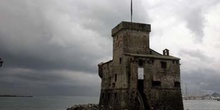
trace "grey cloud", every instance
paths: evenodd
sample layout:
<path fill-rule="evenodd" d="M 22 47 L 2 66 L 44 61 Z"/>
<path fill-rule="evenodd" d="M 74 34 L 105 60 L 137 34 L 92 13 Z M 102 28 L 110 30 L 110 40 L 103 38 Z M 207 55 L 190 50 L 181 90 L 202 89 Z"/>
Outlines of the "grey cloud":
<path fill-rule="evenodd" d="M 206 22 L 206 21 L 204 17 L 205 14 L 209 8 L 214 6 L 218 4 L 220 2 L 217 0 L 208 0 L 210 1 L 204 0 L 196 1 L 184 0 L 186 1 L 181 1 L 173 3 L 174 4 L 176 5 L 172 6 L 175 14 L 177 14 L 179 18 L 183 20 L 186 24 L 189 30 L 195 34 L 195 43 L 199 43 L 203 42 L 204 34 L 204 25 Z M 192 5 L 189 5 L 190 4 Z"/>
<path fill-rule="evenodd" d="M 79 8 L 77 9 L 83 9 L 78 11 L 80 17 L 81 16 L 83 19 L 79 22 L 83 22 L 82 23 L 85 28 L 93 29 L 92 30 L 97 32 L 101 34 L 101 36 L 110 38 L 111 33 L 111 29 L 116 26 L 116 25 L 122 21 L 130 21 L 130 1 L 117 1 L 117 3 L 113 2 L 112 2 L 109 0 L 100 2 L 99 0 L 96 0 L 92 2 L 94 3 L 88 4 L 87 2 L 89 1 L 79 1 L 75 3 L 78 5 L 74 5 Z M 133 19 L 135 23 L 135 21 L 142 22 L 149 22 L 150 20 L 145 9 L 143 8 L 147 6 L 138 6 L 141 4 L 141 0 L 135 0 L 137 1 L 133 1 Z"/>
<path fill-rule="evenodd" d="M 203 92 L 204 94 L 208 92 L 208 91 L 219 92 L 220 92 L 220 90 L 219 83 L 220 83 L 219 79 L 220 75 L 219 74 L 218 75 L 219 71 L 215 71 L 207 68 L 202 68 L 204 69 L 198 69 L 193 71 L 182 73 L 183 87 L 184 92 L 183 92 L 184 94 L 186 89 L 185 87 L 187 84 L 188 93 L 191 93 L 191 96 L 193 92 L 196 93 L 198 93 Z"/>
<path fill-rule="evenodd" d="M 187 25 L 190 30 L 195 33 L 196 37 L 195 41 L 202 42 L 204 35 L 203 29 L 204 27 L 204 18 L 202 14 L 202 9 L 198 8 L 196 9 L 194 9 L 190 11 L 191 12 L 186 14 L 188 15 L 185 15 L 185 19 L 187 20 Z"/>
<path fill-rule="evenodd" d="M 1 72 L 1 76 L 0 80 L 1 84 L 0 88 L 1 90 L 0 94 L 6 94 L 4 93 L 15 94 L 19 94 L 40 95 L 96 95 L 96 97 L 99 93 L 99 86 L 97 86 L 97 83 L 92 84 L 90 84 L 94 82 L 83 81 L 85 83 L 81 84 L 75 80 L 74 75 L 72 78 L 68 78 L 69 76 L 61 72 L 47 71 L 36 71 L 20 69 L 9 69 L 3 68 Z M 87 91 L 87 90 L 91 90 L 92 91 Z M 83 74 L 80 75 L 84 76 Z M 86 76 L 85 79 L 87 78 Z"/>
<path fill-rule="evenodd" d="M 76 27 L 82 24 L 65 19 L 73 16 L 67 11 L 73 11 L 68 9 L 68 7 L 62 7 L 68 4 L 57 1 L 49 1 L 45 2 L 41 1 L 15 1 L 5 1 L 0 4 L 0 12 L 1 16 L 0 23 L 0 56 L 5 63 L 1 69 L 1 86 L 2 94 L 9 93 L 25 93 L 26 89 L 29 94 L 50 94 L 82 95 L 87 93 L 90 95 L 95 95 L 99 89 L 99 85 L 95 84 L 90 85 L 93 87 L 82 86 L 83 82 L 79 82 L 75 78 L 69 79 L 62 71 L 62 70 L 86 72 L 83 74 L 77 73 L 83 76 L 86 74 L 92 74 L 98 78 L 97 69 L 98 60 L 109 55 L 110 52 L 102 51 L 109 44 L 101 43 L 106 39 L 101 39 L 101 35 L 96 37 L 97 42 L 82 42 L 91 35 L 86 36 L 85 32 L 89 32 L 85 29 Z M 10 71 L 18 69 L 30 70 L 26 72 L 20 71 Z M 86 89 L 90 89 L 92 93 L 86 92 Z M 56 73 L 53 71 L 61 71 L 61 73 Z M 90 84 L 84 82 L 85 86 Z M 81 30 L 76 32 L 75 29 Z M 77 36 L 81 34 L 85 36 Z M 96 44 L 92 48 L 92 44 Z"/>
<path fill-rule="evenodd" d="M 127 20 L 130 19 L 130 3 L 121 1 L 116 4 L 114 2 L 106 1 L 95 1 L 89 5 L 87 1 L 68 1 L 70 4 L 57 1 L 41 1 L 43 0 L 35 1 L 27 1 L 19 2 L 15 0 L 8 2 L 3 2 L 1 8 L 1 15 L 3 15 L 0 22 L 0 35 L 1 35 L 0 39 L 3 43 L 0 43 L 0 48 L 2 52 L 2 56 L 6 61 L 5 65 L 8 66 L 37 69 L 65 69 L 96 72 L 96 65 L 98 60 L 103 57 L 111 55 L 111 30 L 115 25 L 123 20 Z M 139 10 L 144 10 L 138 6 L 136 19 L 145 18 L 138 14 Z M 92 43 L 87 40 L 90 37 L 94 37 L 96 42 Z M 91 36 L 91 32 L 97 37 Z M 98 44 L 91 48 L 92 44 Z M 101 37 L 108 37 L 106 39 Z M 88 34 L 84 33 L 88 31 Z"/>
<path fill-rule="evenodd" d="M 186 49 L 180 49 L 178 54 L 182 57 L 185 58 L 185 56 L 190 56 L 190 57 L 198 59 L 203 62 L 208 63 L 212 62 L 214 59 L 214 58 L 208 56 L 202 51 L 198 49 L 194 50 Z"/>
<path fill-rule="evenodd" d="M 4 61 L 3 67 L 1 68 L 0 81 L 1 94 L 8 93 L 14 94 L 18 93 L 42 95 L 48 94 L 65 95 L 97 95 L 101 85 L 95 81 L 89 83 L 76 78 L 91 78 L 86 75 L 91 74 L 92 78 L 96 77 L 94 80 L 100 79 L 97 74 L 97 65 L 101 59 L 109 58 L 112 54 L 111 30 L 115 25 L 124 20 L 129 21 L 130 19 L 130 1 L 119 1 L 116 3 L 109 0 L 107 1 L 101 1 L 97 0 L 92 2 L 88 0 L 83 1 L 75 0 L 77 1 L 61 0 L 63 1 L 55 0 L 25 0 L 21 1 L 13 0 L 8 1 L 2 1 L 0 5 L 0 56 Z M 137 7 L 134 20 L 140 20 L 144 21 L 148 19 L 139 14 L 144 11 L 144 7 Z M 70 79 L 69 76 L 65 71 L 70 71 L 74 73 Z M 74 74 L 78 76 L 74 78 Z"/>
<path fill-rule="evenodd" d="M 97 65 L 101 59 L 111 58 L 112 52 L 112 46 L 111 29 L 121 21 L 130 21 L 130 1 L 121 1 L 113 2 L 109 0 L 102 1 L 98 0 L 91 1 L 89 0 L 75 0 L 71 1 L 67 0 L 24 0 L 20 1 L 14 0 L 1 1 L 0 8 L 0 56 L 4 61 L 4 65 L 0 69 L 0 85 L 1 93 L 19 93 L 23 94 L 50 95 L 95 95 L 99 94 L 100 87 L 100 83 L 95 81 L 99 78 L 97 74 Z M 186 12 L 183 10 L 177 10 L 178 12 L 184 12 L 182 18 L 187 21 L 189 28 L 194 32 L 198 34 L 202 33 L 204 19 L 201 18 L 204 9 L 197 8 L 195 9 L 190 9 Z M 148 23 L 153 19 L 148 17 L 146 7 L 141 0 L 134 0 L 134 21 Z M 198 50 L 194 51 L 183 50 L 180 56 L 188 55 L 208 62 L 213 61 L 210 57 L 205 55 L 202 51 Z M 189 78 L 190 80 L 186 79 L 191 75 L 182 76 L 187 81 L 194 80 Z M 83 78 L 93 80 L 93 82 L 82 81 Z M 190 14 L 195 14 L 195 18 L 191 17 Z M 70 73 L 66 73 L 65 71 L 70 71 Z M 92 78 L 87 76 L 91 74 Z M 204 85 L 202 88 L 207 89 Z M 210 74 L 210 79 L 213 77 Z M 206 80 L 211 86 L 211 83 Z M 72 75 L 68 74 L 75 73 Z M 212 89 L 219 90 L 214 88 Z"/>
<path fill-rule="evenodd" d="M 67 69 L 78 70 L 91 71 L 96 72 L 96 65 L 92 66 L 90 62 L 94 62 L 103 55 L 106 55 L 97 49 L 92 49 L 95 53 L 89 53 L 88 50 L 93 47 L 82 48 L 87 43 L 77 42 L 71 42 L 74 44 L 65 44 L 65 46 L 60 45 L 53 41 L 56 37 L 56 35 L 61 35 L 57 37 L 63 38 L 61 36 L 67 36 L 72 38 L 81 36 L 70 36 L 74 34 L 65 33 L 60 30 L 57 31 L 56 27 L 52 28 L 52 24 L 48 23 L 47 19 L 44 19 L 43 12 L 39 13 L 39 19 L 36 17 L 28 16 L 32 13 L 34 13 L 37 11 L 32 11 L 25 9 L 27 8 L 20 7 L 16 10 L 13 10 L 14 4 L 8 4 L 13 9 L 3 11 L 1 15 L 5 15 L 0 22 L 1 29 L 0 33 L 1 37 L 0 38 L 1 42 L 0 47 L 2 54 L 1 54 L 5 61 L 5 65 L 16 67 L 16 66 L 24 68 L 41 69 Z M 56 18 L 51 18 L 52 21 L 56 20 Z M 60 27 L 68 28 L 69 27 L 61 26 Z M 16 16 L 17 11 L 20 13 Z M 98 50 L 100 54 L 97 54 Z M 61 16 L 60 14 L 56 16 Z M 4 7 L 1 8 L 5 9 Z"/>

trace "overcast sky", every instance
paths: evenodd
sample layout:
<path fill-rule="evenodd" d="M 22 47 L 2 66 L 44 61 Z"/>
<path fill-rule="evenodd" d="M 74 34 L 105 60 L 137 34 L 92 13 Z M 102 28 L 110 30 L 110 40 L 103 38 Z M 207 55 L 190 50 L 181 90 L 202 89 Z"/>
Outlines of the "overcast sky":
<path fill-rule="evenodd" d="M 98 96 L 100 89 L 100 79 L 97 73 L 97 63 L 104 62 L 112 59 L 112 46 L 111 29 L 122 21 L 130 21 L 130 0 L 118 0 L 117 2 L 112 0 L 1 0 L 0 5 L 0 57 L 4 62 L 3 67 L 0 68 L 0 94 L 17 94 L 40 95 L 79 95 Z M 151 48 L 161 53 L 163 49 L 168 48 L 172 56 L 181 57 L 181 75 L 183 90 L 187 87 L 189 92 L 194 93 L 220 92 L 220 68 L 220 24 L 220 0 L 199 0 L 195 1 L 189 0 L 166 0 L 133 0 L 133 21 L 144 23 L 151 24 L 152 30 L 150 37 L 150 44 Z"/>

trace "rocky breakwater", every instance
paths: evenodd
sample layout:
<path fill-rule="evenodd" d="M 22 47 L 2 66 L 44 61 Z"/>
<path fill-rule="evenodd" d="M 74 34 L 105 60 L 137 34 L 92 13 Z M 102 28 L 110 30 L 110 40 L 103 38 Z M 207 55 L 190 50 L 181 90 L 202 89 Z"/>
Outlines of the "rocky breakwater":
<path fill-rule="evenodd" d="M 66 109 L 68 110 L 99 110 L 99 108 L 98 104 L 81 104 L 79 105 L 74 105 L 73 107 L 69 108 Z"/>

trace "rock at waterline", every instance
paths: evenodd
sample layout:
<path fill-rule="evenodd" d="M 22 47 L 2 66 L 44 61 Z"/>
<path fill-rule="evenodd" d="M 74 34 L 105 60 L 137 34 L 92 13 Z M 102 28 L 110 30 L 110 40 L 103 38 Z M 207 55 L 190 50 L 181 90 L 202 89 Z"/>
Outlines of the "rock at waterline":
<path fill-rule="evenodd" d="M 74 105 L 73 107 L 69 108 L 66 109 L 68 110 L 99 110 L 99 108 L 98 104 L 81 104 L 79 105 Z"/>

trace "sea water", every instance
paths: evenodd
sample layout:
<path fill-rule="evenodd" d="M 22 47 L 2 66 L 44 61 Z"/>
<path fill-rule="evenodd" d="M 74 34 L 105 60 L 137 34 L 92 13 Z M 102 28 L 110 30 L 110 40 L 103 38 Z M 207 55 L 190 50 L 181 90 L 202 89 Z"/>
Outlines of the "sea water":
<path fill-rule="evenodd" d="M 97 104 L 99 100 L 99 97 L 94 97 L 76 96 L 36 96 L 34 97 L 0 97 L 0 110 L 65 110 L 70 107 L 76 104 L 86 104 L 88 103 Z M 210 100 L 184 100 L 184 109 L 187 110 L 220 110 L 220 101 Z"/>
<path fill-rule="evenodd" d="M 32 97 L 0 97 L 0 110 L 65 110 L 70 107 L 71 107 L 76 104 L 83 104 L 92 103 L 97 104 L 99 99 L 98 97 L 94 97 L 76 96 L 36 96 Z"/>
<path fill-rule="evenodd" d="M 185 100 L 183 101 L 184 105 L 184 109 L 187 110 L 220 110 L 220 101 L 212 100 Z"/>

